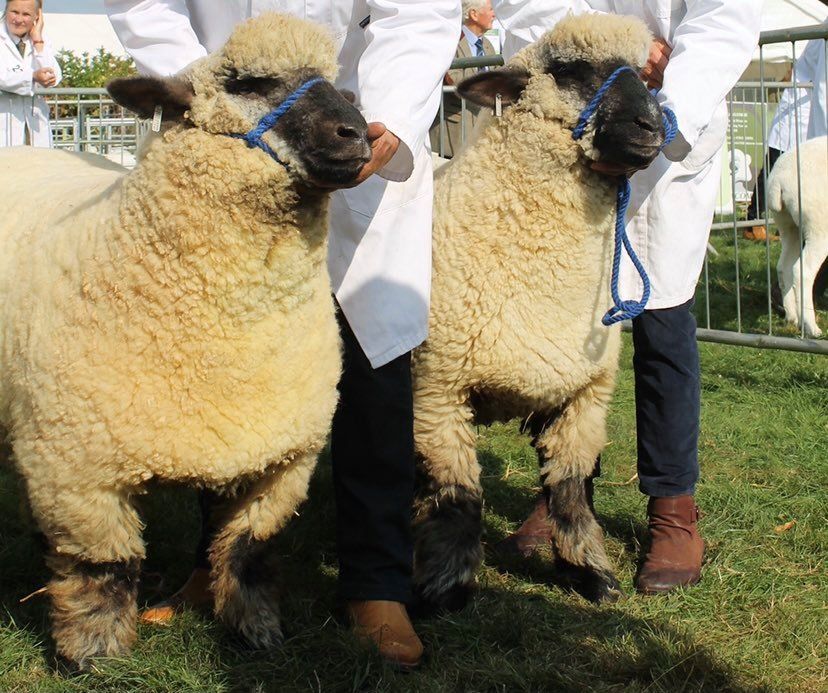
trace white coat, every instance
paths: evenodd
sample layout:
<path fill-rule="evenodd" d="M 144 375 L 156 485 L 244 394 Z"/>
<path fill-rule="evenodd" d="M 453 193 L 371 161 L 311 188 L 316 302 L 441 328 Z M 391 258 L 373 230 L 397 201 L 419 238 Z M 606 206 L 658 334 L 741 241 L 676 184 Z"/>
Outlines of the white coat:
<path fill-rule="evenodd" d="M 767 145 L 783 152 L 791 150 L 808 139 L 811 105 L 814 90 L 818 90 L 819 75 L 818 70 L 820 55 L 825 50 L 825 43 L 821 38 L 809 41 L 795 64 L 792 76 L 796 83 L 813 82 L 814 88 L 796 88 L 791 87 L 784 89 L 780 97 L 777 109 L 768 132 Z M 824 25 L 828 29 L 828 19 Z"/>
<path fill-rule="evenodd" d="M 828 91 L 828 65 L 826 65 L 826 51 L 828 51 L 828 44 L 826 40 L 818 39 L 808 43 L 813 43 L 817 46 L 814 50 L 816 59 L 812 76 L 813 85 L 812 102 L 808 130 L 808 139 L 828 135 L 828 108 L 826 107 L 828 100 L 826 92 Z M 822 25 L 828 28 L 828 19 Z"/>
<path fill-rule="evenodd" d="M 48 106 L 43 98 L 34 95 L 33 71 L 48 67 L 54 70 L 58 83 L 61 78 L 61 71 L 49 43 L 45 41 L 42 52 L 38 53 L 34 51 L 30 40 L 26 37 L 25 54 L 21 56 L 17 47 L 18 40 L 9 34 L 6 25 L 4 21 L 0 26 L 0 146 L 15 146 L 24 144 L 25 127 L 28 126 L 31 137 L 31 142 L 34 146 L 51 147 L 51 137 Z"/>
<path fill-rule="evenodd" d="M 641 18 L 656 37 L 664 38 L 673 49 L 657 99 L 675 112 L 680 130 L 676 138 L 649 167 L 631 178 L 632 192 L 627 219 L 627 232 L 650 277 L 652 290 L 648 310 L 682 305 L 693 297 L 703 262 L 720 179 L 721 152 L 727 130 L 726 96 L 746 68 L 758 42 L 762 0 L 494 0 L 495 13 L 508 32 L 503 50 L 506 57 L 539 37 L 570 11 L 577 13 L 595 11 L 631 15 Z M 620 294 L 623 299 L 641 298 L 642 284 L 626 255 L 621 268 Z"/>
<path fill-rule="evenodd" d="M 427 335 L 431 266 L 432 177 L 428 131 L 439 106 L 442 80 L 455 51 L 460 17 L 460 0 L 355 0 L 349 1 L 295 0 L 105 0 L 115 32 L 142 72 L 160 75 L 175 73 L 192 61 L 221 46 L 238 22 L 265 11 L 282 11 L 329 27 L 338 43 L 340 71 L 336 85 L 357 94 L 356 104 L 367 121 L 380 121 L 402 141 L 396 154 L 381 172 L 355 188 L 334 193 L 331 203 L 329 270 L 337 299 L 371 364 L 376 368 L 419 345 Z"/>

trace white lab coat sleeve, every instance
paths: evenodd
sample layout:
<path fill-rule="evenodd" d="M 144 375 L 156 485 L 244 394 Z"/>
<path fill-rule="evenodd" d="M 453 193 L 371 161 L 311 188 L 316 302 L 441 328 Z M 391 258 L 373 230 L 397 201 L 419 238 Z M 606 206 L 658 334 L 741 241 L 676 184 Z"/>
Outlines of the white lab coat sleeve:
<path fill-rule="evenodd" d="M 459 0 L 369 0 L 370 21 L 365 30 L 366 47 L 357 67 L 361 111 L 367 122 L 381 122 L 401 140 L 400 146 L 391 161 L 377 174 L 390 181 L 404 181 L 413 173 L 414 153 L 424 146 L 439 105 L 443 77 L 449 67 L 455 51 L 461 24 Z"/>
<path fill-rule="evenodd" d="M 62 71 L 58 62 L 52 46 L 50 42 L 44 38 L 43 50 L 39 53 L 35 52 L 33 56 L 34 69 L 51 68 L 55 74 L 56 82 L 53 86 L 58 86 L 62 80 Z"/>
<path fill-rule="evenodd" d="M 134 60 L 140 73 L 158 76 L 168 76 L 176 73 L 195 60 L 206 55 L 207 51 L 200 43 L 191 25 L 188 11 L 184 0 L 105 0 L 105 7 L 114 30 L 126 50 Z"/>
<path fill-rule="evenodd" d="M 0 90 L 13 93 L 20 95 L 33 95 L 33 83 L 32 78 L 33 72 L 30 61 L 19 61 L 13 60 L 6 55 L 7 52 L 3 46 L 0 46 Z"/>
<path fill-rule="evenodd" d="M 497 18 L 504 27 L 507 33 L 503 49 L 504 58 L 508 60 L 515 53 L 538 39 L 569 13 L 578 14 L 595 11 L 595 7 L 601 3 L 590 3 L 583 0 L 494 0 L 492 4 Z"/>
<path fill-rule="evenodd" d="M 663 85 L 658 95 L 659 102 L 673 110 L 677 118 L 679 133 L 673 142 L 664 149 L 665 157 L 677 162 L 685 158 L 726 97 L 746 68 L 758 43 L 762 5 L 762 0 L 687 0 L 686 14 L 674 32 L 671 53 L 664 75 Z"/>
<path fill-rule="evenodd" d="M 812 41 L 813 49 L 809 56 L 810 63 L 808 68 L 812 71 L 809 76 L 813 83 L 813 87 L 810 116 L 807 139 L 810 139 L 828 134 L 828 74 L 828 65 L 826 59 L 826 53 L 828 46 L 824 40 L 817 39 Z M 806 53 L 812 47 L 809 43 Z M 828 20 L 823 24 L 828 26 Z M 797 80 L 802 79 L 797 74 Z"/>

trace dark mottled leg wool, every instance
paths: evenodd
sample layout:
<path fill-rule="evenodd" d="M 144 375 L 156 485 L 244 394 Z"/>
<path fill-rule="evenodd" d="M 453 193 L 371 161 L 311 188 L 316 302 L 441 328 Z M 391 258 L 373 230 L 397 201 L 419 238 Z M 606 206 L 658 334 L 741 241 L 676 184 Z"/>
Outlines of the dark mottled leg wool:
<path fill-rule="evenodd" d="M 622 594 L 619 583 L 614 575 L 603 546 L 603 534 L 592 509 L 591 490 L 593 477 L 563 479 L 555 485 L 545 489 L 549 510 L 549 518 L 553 526 L 553 541 L 556 558 L 556 565 L 562 576 L 572 583 L 572 587 L 586 598 L 594 602 L 615 602 Z"/>
<path fill-rule="evenodd" d="M 216 616 L 229 628 L 240 636 L 250 646 L 257 649 L 268 649 L 280 645 L 283 638 L 278 601 L 278 594 L 274 578 L 275 571 L 274 554 L 270 541 L 259 541 L 252 538 L 249 533 L 229 537 L 219 534 L 210 551 L 212 567 L 212 590 L 214 595 Z"/>
<path fill-rule="evenodd" d="M 460 610 L 466 604 L 476 571 L 483 559 L 482 542 L 482 500 L 479 492 L 460 486 L 446 486 L 418 499 L 414 525 L 415 547 L 414 575 L 415 593 L 415 608 L 418 613 L 428 613 Z"/>
<path fill-rule="evenodd" d="M 136 638 L 137 590 L 141 559 L 135 558 L 124 562 L 96 563 L 75 560 L 52 555 L 48 562 L 54 573 L 48 589 L 52 602 L 51 616 L 58 657 L 69 670 L 87 670 L 95 657 L 118 656 L 129 650 Z"/>

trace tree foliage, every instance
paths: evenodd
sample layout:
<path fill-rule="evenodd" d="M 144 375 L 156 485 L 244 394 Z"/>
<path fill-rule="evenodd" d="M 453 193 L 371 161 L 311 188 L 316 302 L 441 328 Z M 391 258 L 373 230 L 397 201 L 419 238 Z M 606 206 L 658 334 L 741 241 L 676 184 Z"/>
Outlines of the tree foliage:
<path fill-rule="evenodd" d="M 59 51 L 56 57 L 63 73 L 63 78 L 60 86 L 71 88 L 94 88 L 103 87 L 113 78 L 127 76 L 137 73 L 132 59 L 117 56 L 100 47 L 93 53 L 83 52 L 80 56 L 71 51 L 66 49 Z"/>

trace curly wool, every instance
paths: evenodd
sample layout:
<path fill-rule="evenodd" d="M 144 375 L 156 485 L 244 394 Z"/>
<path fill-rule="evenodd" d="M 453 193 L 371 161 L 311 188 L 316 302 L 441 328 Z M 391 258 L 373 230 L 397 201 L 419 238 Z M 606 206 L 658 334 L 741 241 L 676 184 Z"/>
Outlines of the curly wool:
<path fill-rule="evenodd" d="M 601 383 L 599 389 L 608 402 L 617 369 L 620 340 L 618 327 L 607 328 L 600 323 L 607 304 L 614 222 L 615 186 L 611 179 L 592 173 L 583 152 L 591 146 L 591 133 L 580 144 L 570 136 L 583 104 L 566 95 L 543 69 L 550 56 L 596 62 L 627 60 L 639 65 L 646 56 L 651 37 L 643 23 L 632 18 L 598 15 L 568 16 L 542 38 L 516 55 L 508 65 L 527 68 L 531 76 L 520 100 L 499 118 L 487 117 L 477 132 L 477 138 L 462 154 L 436 173 L 432 297 L 428 342 L 416 353 L 415 370 L 418 443 L 441 483 L 480 489 L 475 461 L 468 459 L 468 441 L 461 435 L 454 450 L 441 433 L 471 392 L 485 393 L 488 418 L 550 414 L 566 404 L 590 384 Z M 603 420 L 587 432 L 599 448 L 606 442 Z M 577 472 L 563 464 L 552 476 Z"/>

